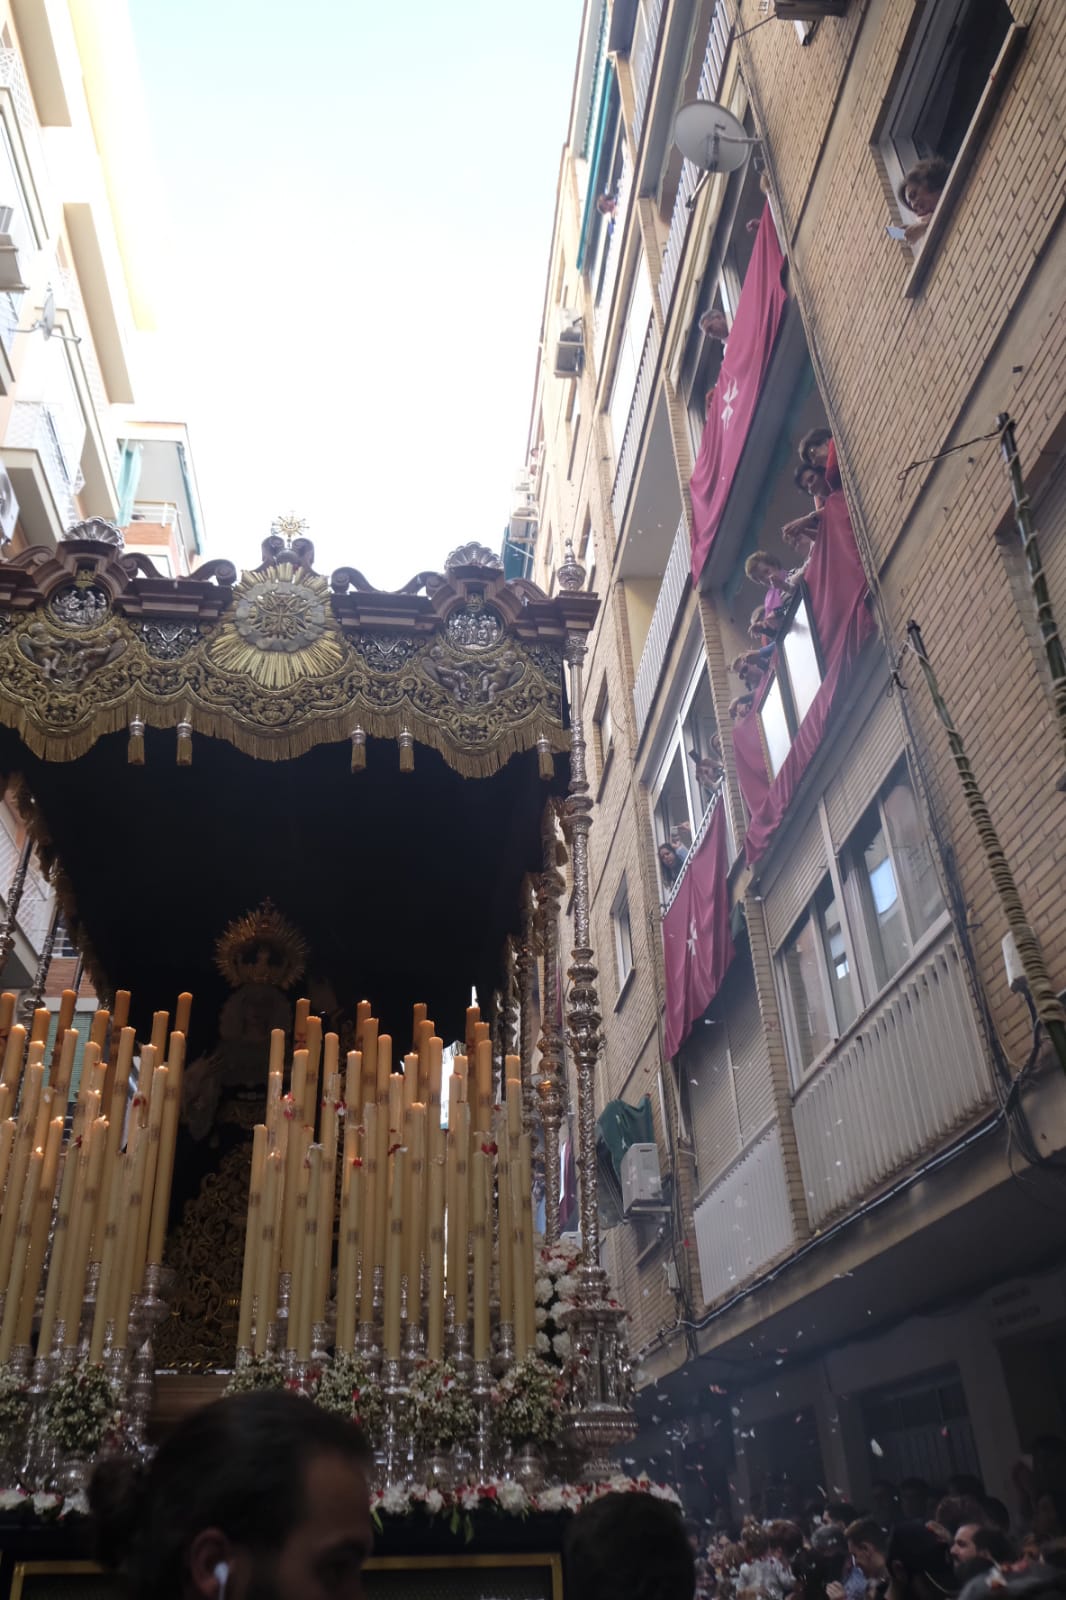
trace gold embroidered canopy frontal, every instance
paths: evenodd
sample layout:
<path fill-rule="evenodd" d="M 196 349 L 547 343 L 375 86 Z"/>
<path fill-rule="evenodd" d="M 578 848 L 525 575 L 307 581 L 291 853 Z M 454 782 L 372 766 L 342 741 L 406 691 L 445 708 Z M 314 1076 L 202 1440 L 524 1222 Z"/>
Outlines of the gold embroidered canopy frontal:
<path fill-rule="evenodd" d="M 127 729 L 137 750 L 145 728 L 177 728 L 180 760 L 198 733 L 222 739 L 257 759 L 290 760 L 322 744 L 352 740 L 354 769 L 364 765 L 367 738 L 394 740 L 408 766 L 414 743 L 431 746 L 463 777 L 489 777 L 518 752 L 537 749 L 547 776 L 553 753 L 568 749 L 563 690 L 563 644 L 568 633 L 588 633 L 597 610 L 594 596 L 569 591 L 550 599 L 528 580 L 507 581 L 497 557 L 473 543 L 449 555 L 443 574 L 420 573 L 396 594 L 375 589 L 352 567 L 326 577 L 314 571 L 311 541 L 274 534 L 263 543 L 261 565 L 240 575 L 228 561 L 209 561 L 188 578 L 168 579 L 141 554 L 125 554 L 119 530 L 97 519 L 72 528 L 56 550 L 34 548 L 0 565 L 0 722 L 16 730 L 27 749 L 47 761 L 75 760 L 105 735 Z"/>

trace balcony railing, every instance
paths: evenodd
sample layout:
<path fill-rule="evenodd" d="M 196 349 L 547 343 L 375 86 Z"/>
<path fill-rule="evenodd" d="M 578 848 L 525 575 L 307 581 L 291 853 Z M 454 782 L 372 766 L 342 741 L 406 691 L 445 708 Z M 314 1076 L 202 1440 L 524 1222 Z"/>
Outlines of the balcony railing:
<path fill-rule="evenodd" d="M 665 568 L 659 593 L 635 678 L 633 690 L 638 739 L 645 727 L 658 684 L 680 606 L 686 593 L 691 563 L 690 539 L 686 521 L 682 516 Z"/>
<path fill-rule="evenodd" d="M 791 1249 L 795 1241 L 779 1130 L 775 1122 L 733 1164 L 695 1208 L 694 1217 L 703 1299 L 708 1305 L 729 1294 Z"/>
<path fill-rule="evenodd" d="M 632 127 L 634 149 L 639 147 L 651 86 L 665 0 L 647 0 L 645 15 L 645 26 L 640 47 L 631 65 L 635 97 L 635 105 Z"/>
<path fill-rule="evenodd" d="M 667 313 L 687 241 L 692 213 L 687 204 L 701 176 L 700 169 L 685 158 L 673 209 L 667 242 L 663 254 L 658 293 L 664 317 Z M 730 27 L 723 0 L 718 0 L 711 21 L 698 90 L 698 99 L 715 102 L 721 87 L 730 37 Z"/>
<path fill-rule="evenodd" d="M 949 929 L 911 964 L 888 991 L 833 1050 L 795 1097 L 794 1122 L 811 1226 L 815 1227 L 858 1201 L 921 1154 L 932 1150 L 994 1100 L 994 1092 L 985 1052 L 975 1026 L 959 954 Z"/>
<path fill-rule="evenodd" d="M 616 533 L 620 530 L 634 475 L 653 387 L 660 346 L 660 336 L 654 317 L 650 317 L 631 404 L 619 454 L 615 480 L 612 492 L 612 508 Z"/>
<path fill-rule="evenodd" d="M 47 405 L 41 402 L 17 401 L 13 405 L 5 441 L 9 447 L 34 449 L 40 457 L 55 503 L 59 518 L 65 528 L 77 520 L 70 476 L 53 417 Z"/>
<path fill-rule="evenodd" d="M 50 918 L 52 896 L 50 888 L 39 878 L 32 865 L 27 875 L 16 918 L 17 924 L 36 956 L 45 937 Z M 9 887 L 15 874 L 19 858 L 19 849 L 6 824 L 0 822 L 0 903 L 5 909 Z"/>
<path fill-rule="evenodd" d="M 606 255 L 601 276 L 597 280 L 594 317 L 596 339 L 595 346 L 597 370 L 601 367 L 604 346 L 609 325 L 612 298 L 619 267 L 627 223 L 627 216 L 632 184 L 632 167 L 627 148 L 624 149 L 615 197 L 616 205 L 612 226 L 607 230 Z"/>
<path fill-rule="evenodd" d="M 151 502 L 138 500 L 134 502 L 131 517 L 132 523 L 143 522 L 176 530 L 180 536 L 182 529 L 182 521 L 179 508 L 174 502 Z"/>

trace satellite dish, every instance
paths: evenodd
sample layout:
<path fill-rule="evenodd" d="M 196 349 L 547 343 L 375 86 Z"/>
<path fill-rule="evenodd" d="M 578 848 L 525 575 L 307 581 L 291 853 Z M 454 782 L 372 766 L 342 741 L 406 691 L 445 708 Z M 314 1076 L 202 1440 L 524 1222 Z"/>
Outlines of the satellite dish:
<path fill-rule="evenodd" d="M 747 136 L 742 124 L 733 113 L 716 103 L 697 100 L 683 105 L 677 113 L 674 128 L 675 143 L 684 156 L 707 173 L 732 172 L 743 166 L 753 145 L 759 142 Z"/>
<path fill-rule="evenodd" d="M 28 328 L 15 331 L 29 333 L 41 330 L 46 341 L 55 338 L 63 342 L 80 343 L 82 337 L 64 332 L 56 328 L 56 310 L 54 293 L 50 285 L 47 288 L 40 317 Z"/>

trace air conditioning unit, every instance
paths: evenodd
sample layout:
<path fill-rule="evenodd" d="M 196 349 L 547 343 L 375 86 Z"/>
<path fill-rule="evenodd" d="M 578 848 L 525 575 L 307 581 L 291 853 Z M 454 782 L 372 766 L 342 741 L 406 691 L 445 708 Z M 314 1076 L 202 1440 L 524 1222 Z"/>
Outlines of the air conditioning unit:
<path fill-rule="evenodd" d="M 5 469 L 0 465 L 0 545 L 6 544 L 12 539 L 19 512 L 19 506 L 10 477 Z"/>
<path fill-rule="evenodd" d="M 846 11 L 849 0 L 775 0 L 775 12 L 778 19 L 788 21 L 815 21 L 828 16 L 843 16 Z"/>
<path fill-rule="evenodd" d="M 559 331 L 555 351 L 554 372 L 556 377 L 574 377 L 580 375 L 584 358 L 584 339 L 583 320 L 579 311 L 564 306 L 560 308 Z"/>
<path fill-rule="evenodd" d="M 663 1200 L 662 1187 L 657 1146 L 653 1143 L 635 1143 L 626 1150 L 622 1158 L 620 1170 L 623 1205 L 623 1212 L 626 1216 L 644 1209 L 661 1209 Z"/>

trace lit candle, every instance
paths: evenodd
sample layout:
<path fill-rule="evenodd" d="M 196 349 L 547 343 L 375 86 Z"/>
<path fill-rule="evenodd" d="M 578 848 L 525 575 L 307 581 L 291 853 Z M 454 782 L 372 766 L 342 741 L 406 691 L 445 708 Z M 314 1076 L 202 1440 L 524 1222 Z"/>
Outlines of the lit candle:
<path fill-rule="evenodd" d="M 475 1127 L 477 1131 L 486 1133 L 491 1129 L 492 1091 L 492 1043 L 488 1038 L 478 1041 L 476 1046 L 475 1063 L 476 1098 L 476 1118 Z"/>
<path fill-rule="evenodd" d="M 160 1132 L 157 1168 L 152 1199 L 147 1251 L 148 1263 L 162 1264 L 169 1215 L 185 1057 L 185 1035 L 176 1031 L 170 1035 L 167 1067 L 168 1073 Z"/>
<path fill-rule="evenodd" d="M 21 1079 L 23 1059 L 26 1041 L 26 1028 L 20 1024 L 15 1024 L 10 1030 L 6 1040 L 3 1058 L 3 1066 L 0 1072 L 0 1083 L 11 1090 L 14 1098 L 16 1098 Z"/>
<path fill-rule="evenodd" d="M 443 1040 L 435 1035 L 430 1037 L 427 1044 L 427 1160 L 439 1159 L 443 1153 L 443 1130 L 441 1124 L 441 1105 L 443 1058 Z"/>
<path fill-rule="evenodd" d="M 306 1218 L 306 1195 L 301 1205 L 300 1190 L 306 1167 L 306 1156 L 313 1139 L 313 1131 L 308 1124 L 299 1124 L 294 1121 L 290 1124 L 285 1162 L 285 1198 L 280 1266 L 282 1272 L 292 1272 L 294 1283 L 297 1269 L 297 1243 L 302 1234 L 302 1225 Z"/>
<path fill-rule="evenodd" d="M 0 1327 L 0 1364 L 6 1363 L 10 1358 L 15 1341 L 15 1335 L 34 1212 L 36 1207 L 44 1159 L 44 1149 L 36 1148 L 31 1151 L 24 1176 L 24 1182 L 18 1205 L 16 1229 L 11 1265 L 7 1279 L 7 1290 L 2 1323 Z M 11 1204 L 10 1209 L 14 1212 L 16 1208 Z"/>
<path fill-rule="evenodd" d="M 279 1252 L 277 1217 L 282 1158 L 276 1151 L 271 1151 L 266 1158 L 263 1182 L 262 1198 L 259 1209 L 259 1242 L 256 1259 L 256 1275 L 254 1281 L 255 1320 L 254 1325 L 254 1351 L 257 1356 L 262 1356 L 266 1350 L 269 1327 L 277 1308 L 278 1277 L 276 1268 Z"/>
<path fill-rule="evenodd" d="M 430 1160 L 428 1168 L 428 1193 L 427 1210 L 428 1232 L 428 1262 L 427 1355 L 430 1360 L 441 1360 L 443 1355 L 444 1271 L 444 1211 L 445 1163 L 438 1157 Z"/>
<path fill-rule="evenodd" d="M 50 1063 L 50 1077 L 55 1082 L 55 1075 L 63 1047 L 66 1032 L 70 1030 L 76 1008 L 77 992 L 69 988 L 62 991 L 56 1022 L 56 1026 Z"/>
<path fill-rule="evenodd" d="M 9 1168 L 6 1203 L 0 1211 L 0 1285 L 7 1285 L 10 1277 L 21 1204 L 30 1157 L 35 1147 L 34 1137 L 43 1084 L 44 1068 L 42 1061 L 34 1061 L 27 1066 L 14 1146 Z"/>
<path fill-rule="evenodd" d="M 414 1003 L 413 1010 L 412 1038 L 414 1049 L 418 1050 L 419 1032 L 420 1025 L 426 1021 L 428 1016 L 428 1008 L 426 1003 Z"/>
<path fill-rule="evenodd" d="M 299 998 L 296 1003 L 294 1019 L 293 1040 L 293 1051 L 306 1049 L 307 1039 L 307 1025 L 310 1012 L 310 1001 L 305 998 Z"/>
<path fill-rule="evenodd" d="M 403 1103 L 405 1112 L 410 1106 L 418 1101 L 419 1077 L 419 1065 L 417 1053 L 409 1052 L 404 1058 L 403 1087 Z"/>
<path fill-rule="evenodd" d="M 40 1355 L 50 1355 L 63 1283 L 64 1271 L 71 1235 L 72 1209 L 81 1151 L 81 1142 L 72 1141 L 67 1147 L 63 1161 L 63 1170 L 39 1333 L 37 1349 Z"/>
<path fill-rule="evenodd" d="M 313 1248 L 309 1261 L 306 1246 L 306 1236 L 312 1165 L 310 1157 L 313 1146 L 309 1140 L 300 1162 L 295 1184 L 293 1222 L 294 1252 L 292 1260 L 292 1277 L 287 1334 L 287 1348 L 299 1352 L 306 1283 L 306 1304 L 309 1311 L 311 1294 L 310 1279 L 313 1275 Z"/>
<path fill-rule="evenodd" d="M 506 1112 L 501 1108 L 496 1115 L 498 1214 L 498 1235 L 499 1239 L 498 1264 L 500 1310 L 499 1314 L 500 1322 L 514 1326 L 514 1272 L 511 1197 L 506 1122 Z"/>
<path fill-rule="evenodd" d="M 178 995 L 175 1011 L 173 1031 L 180 1034 L 187 1039 L 189 1030 L 193 997 L 191 992 L 183 991 Z"/>
<path fill-rule="evenodd" d="M 150 1042 L 157 1059 L 161 1059 L 165 1054 L 169 1021 L 169 1011 L 158 1011 L 153 1014 L 153 1021 Z"/>
<path fill-rule="evenodd" d="M 468 1007 L 466 1013 L 466 1025 L 464 1039 L 466 1057 L 473 1056 L 476 1037 L 476 1027 L 480 1017 L 480 1007 L 475 1004 Z"/>
<path fill-rule="evenodd" d="M 455 1129 L 449 1129 L 448 1143 L 449 1154 L 454 1160 L 455 1175 L 454 1188 L 454 1211 L 448 1215 L 448 1272 L 449 1292 L 454 1296 L 455 1322 L 457 1326 L 466 1324 L 468 1313 L 468 1170 L 470 1139 L 470 1108 L 464 1101 L 458 1105 Z"/>
<path fill-rule="evenodd" d="M 366 1048 L 363 1041 L 365 1025 L 372 1015 L 372 1007 L 369 1000 L 363 1000 L 357 1003 L 356 1018 L 356 1027 L 355 1036 L 357 1049 L 362 1051 Z"/>
<path fill-rule="evenodd" d="M 283 1074 L 284 1069 L 286 1038 L 284 1029 L 276 1028 L 271 1031 L 268 1067 L 268 1077 L 276 1073 Z"/>
<path fill-rule="evenodd" d="M 294 1051 L 293 1055 L 290 1088 L 290 1094 L 293 1104 L 294 1119 L 302 1124 L 310 1120 L 306 1106 L 306 1085 L 308 1070 L 308 1054 L 305 1048 Z"/>
<path fill-rule="evenodd" d="M 318 1235 L 321 1216 L 323 1151 L 320 1144 L 312 1144 L 308 1151 L 308 1192 L 302 1251 L 303 1259 L 300 1275 L 300 1315 L 297 1354 L 301 1360 L 307 1360 L 311 1355 L 313 1326 L 324 1319 L 324 1299 L 320 1302 L 318 1298 L 318 1274 L 316 1268 L 319 1246 Z"/>
<path fill-rule="evenodd" d="M 130 1305 L 134 1291 L 139 1285 L 143 1270 L 143 1262 L 138 1255 L 142 1211 L 145 1207 L 146 1174 L 152 1143 L 149 1130 L 142 1130 L 132 1153 L 126 1157 L 127 1175 L 124 1196 L 124 1215 L 120 1231 L 120 1239 L 116 1271 L 118 1286 L 115 1292 L 113 1316 L 114 1326 L 114 1345 L 116 1349 L 127 1349 L 130 1335 Z"/>
<path fill-rule="evenodd" d="M 362 1269 L 359 1322 L 373 1323 L 373 1277 L 376 1263 L 375 1246 L 377 1235 L 377 1208 L 382 1203 L 381 1188 L 377 1166 L 377 1106 L 370 1100 L 363 1107 L 364 1128 L 362 1146 L 363 1182 Z"/>
<path fill-rule="evenodd" d="M 404 1211 L 406 1227 L 406 1273 L 408 1282 L 407 1319 L 409 1323 L 420 1324 L 422 1308 L 421 1291 L 421 1274 L 426 1215 L 425 1208 L 425 1171 L 426 1129 L 424 1104 L 414 1103 L 406 1114 L 405 1142 L 408 1148 L 407 1173 L 408 1189 Z"/>
<path fill-rule="evenodd" d="M 362 1102 L 364 1106 L 371 1102 L 376 1103 L 377 1087 L 378 1026 L 378 1020 L 369 1015 L 364 1021 L 359 1039 L 359 1044 L 362 1061 Z"/>
<path fill-rule="evenodd" d="M 359 1154 L 360 1129 L 351 1121 L 345 1125 L 342 1161 L 338 1249 L 335 1347 L 337 1351 L 353 1350 L 356 1335 L 358 1258 L 361 1215 L 361 1166 Z"/>
<path fill-rule="evenodd" d="M 262 1223 L 262 1204 L 268 1133 L 265 1123 L 254 1127 L 242 1276 L 237 1342 L 238 1351 L 250 1348 L 257 1263 Z"/>
<path fill-rule="evenodd" d="M 386 1359 L 398 1359 L 400 1355 L 401 1305 L 404 1227 L 403 1202 L 407 1151 L 401 1146 L 392 1156 L 393 1172 L 390 1204 L 384 1291 L 385 1297 L 383 1347 Z"/>
<path fill-rule="evenodd" d="M 389 1147 L 395 1140 L 389 1129 L 391 1124 L 389 1095 L 392 1057 L 392 1037 L 384 1033 L 378 1036 L 376 1090 L 377 1114 L 376 1126 L 377 1148 L 376 1152 L 377 1180 L 381 1190 L 381 1201 L 375 1208 L 375 1228 L 374 1259 L 376 1264 L 384 1265 L 386 1258 L 386 1238 L 388 1226 L 388 1209 Z"/>
<path fill-rule="evenodd" d="M 355 1050 L 347 1052 L 345 1074 L 345 1091 L 346 1117 L 353 1127 L 360 1123 L 362 1115 L 362 1057 L 360 1052 Z"/>
<path fill-rule="evenodd" d="M 322 1108 L 321 1132 L 322 1156 L 319 1182 L 321 1192 L 320 1196 L 316 1242 L 315 1288 L 315 1321 L 322 1320 L 327 1299 L 332 1258 L 334 1206 L 336 1187 L 338 1120 L 340 1101 L 340 1074 L 336 1067 L 336 1034 L 326 1036 L 325 1065 L 330 1063 L 329 1040 L 335 1041 L 332 1057 L 334 1065 L 327 1078 Z"/>
<path fill-rule="evenodd" d="M 151 1084 L 147 1138 L 148 1147 L 143 1178 L 142 1196 L 133 1243 L 132 1293 L 138 1292 L 141 1287 L 147 1255 L 157 1174 L 159 1169 L 162 1130 L 170 1072 L 164 1063 L 154 1068 Z M 160 1254 L 166 1221 L 164 1213 L 160 1227 Z"/>
<path fill-rule="evenodd" d="M 487 1235 L 489 1170 L 490 1157 L 480 1148 L 474 1151 L 471 1158 L 471 1230 L 473 1277 L 473 1357 L 476 1363 L 487 1361 L 490 1353 L 489 1297 L 489 1241 Z"/>
<path fill-rule="evenodd" d="M 307 1023 L 307 1074 L 304 1103 L 304 1112 L 305 1120 L 315 1126 L 319 1102 L 319 1075 L 322 1058 L 323 1036 L 321 1018 L 309 1015 Z"/>
<path fill-rule="evenodd" d="M 40 1043 L 43 1047 L 47 1039 L 52 1019 L 52 1012 L 46 1007 L 37 1007 L 34 1012 L 31 1026 L 30 1043 Z"/>
<path fill-rule="evenodd" d="M 20 1306 L 15 1331 L 15 1345 L 29 1347 L 38 1290 L 46 1254 L 65 1119 L 59 1116 L 50 1124 L 39 1185 L 32 1217 Z"/>
<path fill-rule="evenodd" d="M 101 1359 L 107 1327 L 120 1286 L 122 1274 L 121 1250 L 124 1221 L 127 1157 L 119 1156 L 109 1180 L 106 1217 L 100 1244 L 101 1259 L 90 1344 L 90 1361 L 96 1363 Z M 64 1344 L 68 1348 L 78 1343 L 76 1302 L 80 1307 L 85 1275 L 83 1267 L 79 1279 L 76 1272 L 62 1291 L 60 1316 L 64 1323 Z M 104 1140 L 90 1142 L 87 1167 L 91 1168 L 96 1148 L 103 1149 Z M 80 1233 L 82 1223 L 75 1194 L 75 1216 Z M 89 1186 L 89 1175 L 87 1170 L 82 1191 Z M 71 1257 L 76 1255 L 79 1247 L 75 1242 Z"/>
<path fill-rule="evenodd" d="M 402 1142 L 404 1110 L 404 1080 L 402 1074 L 391 1074 L 389 1082 L 388 1111 L 389 1124 L 388 1129 L 390 1148 L 397 1143 Z"/>
<path fill-rule="evenodd" d="M 278 1144 L 280 1129 L 283 1120 L 281 1109 L 283 1074 L 281 1068 L 269 1071 L 265 1111 L 265 1124 L 268 1130 L 268 1143 L 270 1149 L 275 1149 Z"/>

